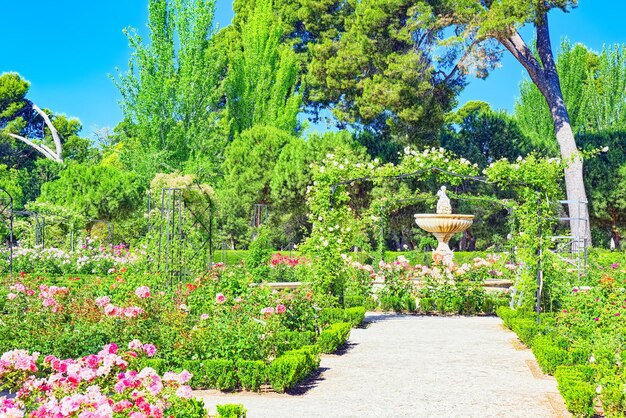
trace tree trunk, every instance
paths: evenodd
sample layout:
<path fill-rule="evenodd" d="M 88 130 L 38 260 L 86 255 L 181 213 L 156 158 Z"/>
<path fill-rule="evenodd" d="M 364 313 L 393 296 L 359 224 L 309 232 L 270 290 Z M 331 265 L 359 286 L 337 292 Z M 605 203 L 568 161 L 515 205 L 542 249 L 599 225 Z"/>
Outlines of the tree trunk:
<path fill-rule="evenodd" d="M 554 129 L 562 158 L 569 163 L 564 173 L 571 232 L 572 236 L 581 238 L 584 242 L 574 242 L 572 247 L 575 251 L 580 249 L 580 245 L 587 245 L 591 246 L 589 217 L 588 212 L 588 203 L 583 178 L 583 161 L 579 154 L 571 126 L 568 112 L 564 101 L 558 73 L 552 50 L 548 26 L 548 17 L 546 12 L 536 24 L 537 34 L 536 42 L 537 50 L 543 66 L 543 76 L 538 81 L 537 86 L 544 96 L 548 104 L 554 124 Z"/>
<path fill-rule="evenodd" d="M 562 158 L 569 163 L 564 173 L 565 182 L 568 204 L 571 232 L 573 236 L 582 236 L 588 246 L 592 244 L 591 240 L 587 200 L 583 179 L 583 161 L 579 156 L 567 109 L 565 105 L 550 41 L 547 12 L 538 17 L 536 24 L 536 44 L 540 62 L 523 40 L 517 31 L 510 32 L 507 38 L 498 39 L 526 69 L 531 79 L 543 95 L 549 107 L 554 124 L 554 129 Z M 574 243 L 573 249 L 578 251 L 580 243 Z M 579 220 L 586 218 L 586 222 Z"/>

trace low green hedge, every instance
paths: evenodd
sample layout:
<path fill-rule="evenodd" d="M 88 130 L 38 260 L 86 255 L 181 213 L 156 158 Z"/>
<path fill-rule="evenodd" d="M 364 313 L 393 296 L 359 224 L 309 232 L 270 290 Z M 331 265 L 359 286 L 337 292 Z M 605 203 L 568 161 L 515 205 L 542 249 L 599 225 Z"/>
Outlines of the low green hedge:
<path fill-rule="evenodd" d="M 327 308 L 322 310 L 320 314 L 321 322 L 325 324 L 331 324 L 339 322 L 350 322 L 354 326 L 360 325 L 363 321 L 365 316 L 366 308 L 362 306 L 353 307 L 344 309 L 340 308 Z"/>
<path fill-rule="evenodd" d="M 247 411 L 242 404 L 226 404 L 224 405 L 217 405 L 217 413 L 216 418 L 246 418 Z"/>
<path fill-rule="evenodd" d="M 241 387 L 246 390 L 254 391 L 258 391 L 262 385 L 267 382 L 268 371 L 268 367 L 264 361 L 245 360 L 241 359 L 236 363 L 237 369 L 237 376 Z"/>
<path fill-rule="evenodd" d="M 311 372 L 319 367 L 320 360 L 317 347 L 315 346 L 305 346 L 300 349 L 288 351 L 273 361 L 269 367 L 268 372 L 269 383 L 276 392 L 283 392 L 294 386 Z"/>
<path fill-rule="evenodd" d="M 567 351 L 559 346 L 557 341 L 550 337 L 543 335 L 539 335 L 534 338 L 532 342 L 532 350 L 537 361 L 544 373 L 552 374 L 556 371 L 557 367 L 569 363 L 570 357 Z"/>
<path fill-rule="evenodd" d="M 321 332 L 317 344 L 321 352 L 324 353 L 331 353 L 335 351 L 347 341 L 352 325 L 350 322 L 340 322 L 332 324 Z"/>
<path fill-rule="evenodd" d="M 496 309 L 496 313 L 503 321 L 506 327 L 512 330 L 512 320 L 520 316 L 520 311 L 511 309 L 507 306 L 501 306 Z"/>
<path fill-rule="evenodd" d="M 578 365 L 574 366 L 557 366 L 555 374 L 559 390 L 563 397 L 569 411 L 573 413 L 575 417 L 590 417 L 594 416 L 594 401 L 596 394 L 595 388 L 588 382 L 591 380 L 592 370 L 589 366 Z"/>

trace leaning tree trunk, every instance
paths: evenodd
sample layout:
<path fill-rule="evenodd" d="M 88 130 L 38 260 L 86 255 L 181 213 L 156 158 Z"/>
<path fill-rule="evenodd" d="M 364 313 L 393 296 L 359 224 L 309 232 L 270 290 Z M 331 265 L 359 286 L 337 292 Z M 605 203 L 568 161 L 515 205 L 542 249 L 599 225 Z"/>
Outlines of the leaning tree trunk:
<path fill-rule="evenodd" d="M 558 115 L 564 113 L 567 117 L 567 111 L 564 105 L 561 105 L 550 105 L 551 112 L 553 117 L 556 136 L 559 146 L 562 158 L 570 163 L 565 169 L 564 176 L 568 203 L 568 209 L 570 220 L 570 226 L 572 235 L 578 237 L 583 237 L 587 245 L 591 245 L 590 228 L 587 199 L 583 178 L 583 162 L 581 157 L 579 156 L 573 132 L 568 118 L 564 119 Z M 575 242 L 572 250 L 579 250 L 578 245 L 583 244 Z M 584 202 L 582 205 L 576 202 Z"/>
<path fill-rule="evenodd" d="M 578 152 L 567 109 L 563 97 L 549 36 L 547 13 L 543 13 L 536 22 L 536 44 L 540 62 L 526 44 L 517 31 L 513 30 L 506 37 L 498 38 L 503 46 L 524 66 L 533 82 L 544 96 L 549 107 L 554 124 L 554 128 L 562 159 L 570 163 L 564 171 L 567 200 L 572 201 L 568 206 L 571 231 L 573 236 L 582 235 L 590 247 L 592 243 L 591 240 L 587 200 L 583 179 L 583 162 Z M 576 242 L 572 249 L 579 249 Z M 576 219 L 583 218 L 586 222 Z M 577 202 L 584 202 L 580 206 Z"/>
<path fill-rule="evenodd" d="M 567 109 L 564 100 L 555 61 L 552 51 L 548 26 L 547 13 L 537 22 L 537 36 L 536 43 L 539 56 L 543 65 L 543 75 L 537 83 L 548 104 L 554 125 L 554 129 L 562 158 L 569 163 L 564 172 L 565 183 L 570 221 L 571 236 L 584 238 L 583 244 L 591 245 L 590 225 L 588 211 L 588 204 L 583 177 L 583 160 L 579 154 Z M 572 250 L 579 250 L 580 242 L 574 242 Z"/>

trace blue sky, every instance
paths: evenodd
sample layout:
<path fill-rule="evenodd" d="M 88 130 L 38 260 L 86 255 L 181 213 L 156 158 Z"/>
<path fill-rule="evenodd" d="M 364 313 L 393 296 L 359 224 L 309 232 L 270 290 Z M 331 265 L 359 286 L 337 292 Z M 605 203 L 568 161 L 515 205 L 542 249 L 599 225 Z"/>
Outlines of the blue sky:
<path fill-rule="evenodd" d="M 0 72 L 17 71 L 32 83 L 29 98 L 39 105 L 80 119 L 83 124 L 83 135 L 90 136 L 98 128 L 115 126 L 122 117 L 118 104 L 119 94 L 107 74 L 115 74 L 116 67 L 126 70 L 130 50 L 122 29 L 129 26 L 145 30 L 147 18 L 147 0 L 113 0 L 101 1 L 65 0 L 58 2 L 35 0 L 20 2 L 5 0 L 2 6 L 2 24 L 0 28 L 0 39 L 4 40 L 0 62 Z M 604 44 L 626 43 L 626 31 L 623 20 L 626 15 L 626 2 L 611 0 L 580 0 L 580 6 L 570 13 L 552 12 L 550 24 L 553 45 L 557 46 L 564 35 L 574 42 L 581 42 L 595 50 L 601 50 Z M 525 77 L 524 69 L 507 53 L 501 63 L 502 67 L 496 70 L 485 80 L 470 79 L 470 83 L 459 98 L 460 105 L 469 100 L 485 100 L 495 108 L 512 110 L 520 81 Z M 216 0 L 216 20 L 221 27 L 229 24 L 233 16 L 231 0 Z"/>

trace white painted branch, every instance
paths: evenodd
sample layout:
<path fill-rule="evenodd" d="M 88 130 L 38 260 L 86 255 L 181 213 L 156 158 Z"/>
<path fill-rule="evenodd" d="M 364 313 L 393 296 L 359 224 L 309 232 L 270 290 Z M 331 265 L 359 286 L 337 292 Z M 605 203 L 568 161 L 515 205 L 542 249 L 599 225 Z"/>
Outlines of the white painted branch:
<path fill-rule="evenodd" d="M 62 143 L 59 135 L 57 130 L 53 125 L 47 114 L 41 110 L 38 106 L 33 103 L 32 107 L 44 120 L 44 121 L 50 130 L 55 145 L 57 161 L 62 162 L 63 161 L 62 154 Z"/>
<path fill-rule="evenodd" d="M 53 152 L 46 146 L 42 144 L 41 145 L 37 144 L 30 140 L 17 134 L 9 133 L 8 135 L 13 138 L 20 140 L 41 153 L 47 158 L 52 160 L 56 162 L 62 162 L 62 160 L 58 158 L 56 154 Z"/>

